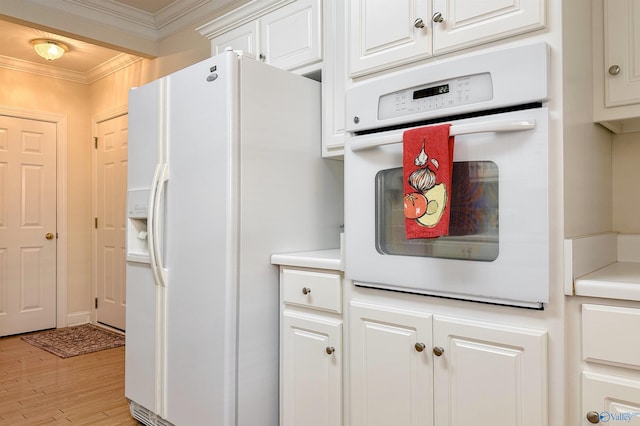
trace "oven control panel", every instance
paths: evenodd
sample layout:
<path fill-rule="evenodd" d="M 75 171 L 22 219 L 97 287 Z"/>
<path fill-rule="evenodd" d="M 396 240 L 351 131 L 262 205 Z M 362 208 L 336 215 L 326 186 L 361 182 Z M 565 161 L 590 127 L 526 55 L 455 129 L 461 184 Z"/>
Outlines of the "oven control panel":
<path fill-rule="evenodd" d="M 493 86 L 490 72 L 488 72 L 454 78 L 438 82 L 410 88 L 380 96 L 378 107 L 378 119 L 382 120 L 406 116 L 488 101 L 493 98 Z"/>

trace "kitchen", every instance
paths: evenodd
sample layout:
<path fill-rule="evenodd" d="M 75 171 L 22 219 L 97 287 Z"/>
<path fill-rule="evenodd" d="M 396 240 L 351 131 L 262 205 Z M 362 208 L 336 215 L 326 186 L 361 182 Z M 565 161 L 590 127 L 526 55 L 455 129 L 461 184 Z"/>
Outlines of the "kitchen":
<path fill-rule="evenodd" d="M 357 309 L 350 311 L 371 314 L 372 307 L 419 312 L 424 316 L 442 317 L 521 327 L 546 333 L 546 397 L 539 403 L 541 424 L 588 424 L 585 416 L 588 411 L 604 411 L 605 407 L 588 408 L 579 401 L 593 397 L 585 389 L 602 389 L 603 377 L 619 384 L 617 389 L 630 389 L 619 383 L 618 377 L 637 381 L 637 345 L 618 349 L 621 355 L 601 352 L 585 343 L 581 334 L 582 325 L 607 313 L 593 307 L 600 305 L 610 306 L 613 318 L 632 318 L 635 311 L 624 309 L 638 307 L 632 287 L 618 297 L 607 287 L 598 291 L 598 279 L 575 280 L 607 264 L 626 263 L 633 258 L 633 241 L 629 242 L 631 256 L 623 253 L 625 239 L 606 233 L 638 234 L 637 197 L 633 197 L 637 172 L 632 161 L 639 156 L 635 133 L 611 133 L 600 125 L 594 125 L 593 105 L 602 103 L 604 82 L 596 80 L 600 67 L 592 67 L 591 37 L 598 34 L 596 26 L 592 32 L 592 16 L 602 16 L 604 2 L 594 2 L 593 11 L 576 2 L 533 2 L 526 4 L 541 4 L 542 24 L 505 38 L 442 54 L 442 60 L 476 52 L 486 48 L 508 47 L 526 42 L 545 42 L 550 48 L 550 72 L 548 93 L 549 123 L 549 299 L 543 311 L 539 311 L 393 293 L 352 286 L 344 280 L 344 319 L 350 302 Z M 91 149 L 84 141 L 91 139 L 93 118 L 122 107 L 125 103 L 128 89 L 207 57 L 213 42 L 224 33 L 233 36 L 234 23 L 255 22 L 261 14 L 254 9 L 241 19 L 232 14 L 199 22 L 201 36 L 192 28 L 166 41 L 159 59 L 144 60 L 101 79 L 89 86 L 58 83 L 54 89 L 42 87 L 42 79 L 20 74 L 39 96 L 34 97 L 2 91 L 0 103 L 14 107 L 68 114 L 68 182 L 66 215 L 67 227 L 67 304 L 62 322 L 68 324 L 71 318 L 80 322 L 92 316 L 91 261 L 91 179 Z M 422 53 L 410 53 L 408 63 L 402 63 L 402 58 L 383 59 L 377 64 L 339 59 L 354 38 L 355 23 L 340 24 L 344 18 L 339 2 L 324 1 L 322 5 L 324 50 L 321 57 L 325 127 L 323 131 L 324 152 L 329 156 L 340 155 L 340 124 L 344 125 L 345 113 L 341 102 L 345 88 L 387 73 L 390 67 L 397 70 L 440 61 Z M 339 420 L 345 424 L 357 424 L 360 394 L 350 386 L 350 367 L 345 357 Z M 608 108 L 605 112 L 619 110 L 618 116 L 608 116 L 601 112 L 598 119 L 617 129 L 633 128 L 633 118 L 640 114 L 633 106 Z M 626 331 L 590 329 L 590 338 L 624 336 Z M 436 385 L 429 384 L 435 406 L 447 406 Z M 22 16 L 7 2 L 0 12 L 29 22 L 28 16 Z M 594 53 L 603 52 L 603 37 L 594 37 Z M 3 81 L 15 81 L 16 73 L 1 69 Z M 427 319 L 427 325 L 417 328 L 430 337 L 433 319 Z M 343 328 L 343 348 L 348 347 L 350 325 Z M 638 404 L 637 388 L 634 396 L 617 398 Z M 425 26 L 429 33 L 436 24 L 425 18 Z M 594 243 L 583 237 L 602 233 Z M 347 78 L 347 63 L 351 64 L 353 78 Z M 313 71 L 314 65 L 300 67 L 305 73 Z M 604 265 L 588 260 L 579 257 L 600 259 Z M 442 370 L 430 373 L 442 378 Z M 564 297 L 575 292 L 580 297 Z M 272 4 L 274 14 L 280 8 Z"/>

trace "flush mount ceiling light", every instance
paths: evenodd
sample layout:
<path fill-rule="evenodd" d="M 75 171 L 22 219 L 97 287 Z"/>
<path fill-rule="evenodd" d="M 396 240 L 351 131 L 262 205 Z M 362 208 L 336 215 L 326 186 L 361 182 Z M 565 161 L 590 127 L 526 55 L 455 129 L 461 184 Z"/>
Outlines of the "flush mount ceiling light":
<path fill-rule="evenodd" d="M 36 39 L 31 41 L 31 44 L 34 48 L 37 54 L 48 61 L 52 61 L 59 58 L 63 56 L 63 54 L 69 50 L 68 46 L 61 42 L 45 39 Z"/>

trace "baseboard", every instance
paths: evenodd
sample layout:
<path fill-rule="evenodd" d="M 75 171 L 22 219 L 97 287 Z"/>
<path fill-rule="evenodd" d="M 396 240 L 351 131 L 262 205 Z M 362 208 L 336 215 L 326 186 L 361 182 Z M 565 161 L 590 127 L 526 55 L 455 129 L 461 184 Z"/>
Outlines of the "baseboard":
<path fill-rule="evenodd" d="M 71 313 L 67 315 L 67 326 L 75 326 L 85 324 L 91 322 L 91 311 L 86 311 L 84 312 L 77 312 Z"/>

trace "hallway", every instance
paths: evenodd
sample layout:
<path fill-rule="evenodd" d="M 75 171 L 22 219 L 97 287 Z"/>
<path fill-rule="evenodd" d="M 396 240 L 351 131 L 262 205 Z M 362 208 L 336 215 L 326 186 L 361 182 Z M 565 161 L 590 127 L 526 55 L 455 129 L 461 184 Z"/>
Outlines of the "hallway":
<path fill-rule="evenodd" d="M 26 343 L 18 336 L 0 338 L 0 425 L 102 425 L 107 426 L 140 424 L 130 416 L 124 394 L 124 347 L 63 359 Z"/>

